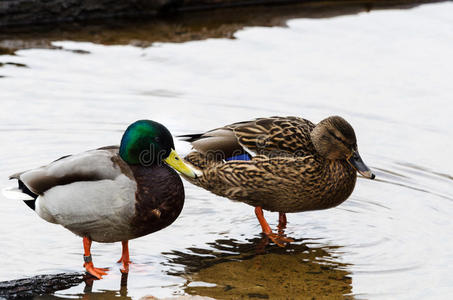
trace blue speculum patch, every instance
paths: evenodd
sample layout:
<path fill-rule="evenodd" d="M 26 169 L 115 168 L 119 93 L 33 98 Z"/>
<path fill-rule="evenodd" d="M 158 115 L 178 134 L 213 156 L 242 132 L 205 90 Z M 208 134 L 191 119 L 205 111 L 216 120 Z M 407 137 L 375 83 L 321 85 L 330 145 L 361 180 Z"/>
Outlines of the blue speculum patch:
<path fill-rule="evenodd" d="M 227 161 L 238 160 L 247 161 L 251 160 L 251 156 L 247 153 L 243 154 L 235 156 L 225 159 Z"/>

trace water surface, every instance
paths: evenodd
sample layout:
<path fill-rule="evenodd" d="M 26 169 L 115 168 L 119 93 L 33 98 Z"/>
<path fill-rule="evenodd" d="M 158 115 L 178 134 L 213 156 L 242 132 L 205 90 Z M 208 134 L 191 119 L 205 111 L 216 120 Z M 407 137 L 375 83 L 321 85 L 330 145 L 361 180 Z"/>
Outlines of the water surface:
<path fill-rule="evenodd" d="M 221 298 L 308 297 L 319 295 L 363 299 L 445 299 L 453 296 L 451 280 L 452 265 L 453 164 L 451 158 L 453 127 L 453 84 L 453 2 L 442 2 L 404 10 L 386 10 L 320 19 L 290 18 L 286 27 L 266 27 L 259 24 L 243 25 L 207 39 L 188 38 L 184 40 L 124 37 L 124 43 L 54 34 L 43 39 L 45 47 L 34 44 L 0 57 L 0 140 L 0 186 L 8 186 L 7 176 L 15 172 L 45 164 L 61 156 L 119 142 L 122 132 L 129 123 L 144 117 L 165 123 L 174 135 L 198 132 L 236 121 L 271 115 L 298 115 L 316 122 L 335 113 L 347 119 L 355 129 L 362 158 L 377 174 L 375 182 L 359 178 L 355 191 L 346 203 L 330 210 L 290 214 L 287 234 L 297 241 L 286 249 L 264 245 L 252 207 L 222 198 L 186 183 L 186 205 L 178 221 L 164 230 L 130 242 L 133 263 L 126 287 L 121 288 L 120 266 L 114 263 L 120 256 L 120 244 L 93 244 L 94 264 L 111 268 L 109 275 L 103 280 L 57 292 L 58 297 L 109 298 L 113 296 L 136 299 L 146 295 L 165 297 L 188 294 Z M 38 275 L 82 271 L 82 240 L 63 228 L 43 221 L 22 203 L 2 199 L 0 203 L 1 281 Z M 176 148 L 183 153 L 190 151 L 188 145 L 177 141 Z M 277 214 L 266 213 L 271 226 L 276 226 Z M 146 26 L 139 31 L 146 37 Z"/>

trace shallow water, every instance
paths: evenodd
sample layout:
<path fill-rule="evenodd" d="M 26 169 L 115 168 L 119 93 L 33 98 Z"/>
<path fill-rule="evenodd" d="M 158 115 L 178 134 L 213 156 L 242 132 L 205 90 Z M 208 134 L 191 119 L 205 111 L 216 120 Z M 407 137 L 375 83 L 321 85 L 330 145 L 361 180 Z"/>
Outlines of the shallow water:
<path fill-rule="evenodd" d="M 364 299 L 446 299 L 453 296 L 452 271 L 453 164 L 451 159 L 453 127 L 453 84 L 453 2 L 444 2 L 403 10 L 386 10 L 322 19 L 295 18 L 288 21 L 286 27 L 264 27 L 243 23 L 228 32 L 208 39 L 181 43 L 177 40 L 146 38 L 146 27 L 140 27 L 142 34 L 111 43 L 94 39 L 55 33 L 44 41 L 46 50 L 36 43 L 11 55 L 0 55 L 0 140 L 0 186 L 9 186 L 7 175 L 41 165 L 61 156 L 119 142 L 123 130 L 132 121 L 146 117 L 164 123 L 175 135 L 201 131 L 236 121 L 271 115 L 295 115 L 318 121 L 334 113 L 345 117 L 355 129 L 362 158 L 377 173 L 376 181 L 359 178 L 354 192 L 347 202 L 334 209 L 288 215 L 287 234 L 297 240 L 286 249 L 264 244 L 252 207 L 222 198 L 186 183 L 186 205 L 179 219 L 167 229 L 130 242 L 133 263 L 126 287 L 121 288 L 120 266 L 114 263 L 120 256 L 120 244 L 93 244 L 95 265 L 111 267 L 108 277 L 89 286 L 84 283 L 55 294 L 61 298 L 109 299 L 113 296 L 136 299 L 146 295 L 161 297 L 186 294 L 225 298 L 309 298 L 320 295 Z M 0 270 L 0 281 L 45 274 L 82 271 L 82 240 L 61 227 L 43 221 L 22 203 L 7 200 L 0 196 L 0 231 L 2 266 Z M 189 146 L 177 141 L 178 152 L 187 153 Z M 278 215 L 267 213 L 268 221 L 275 227 Z"/>

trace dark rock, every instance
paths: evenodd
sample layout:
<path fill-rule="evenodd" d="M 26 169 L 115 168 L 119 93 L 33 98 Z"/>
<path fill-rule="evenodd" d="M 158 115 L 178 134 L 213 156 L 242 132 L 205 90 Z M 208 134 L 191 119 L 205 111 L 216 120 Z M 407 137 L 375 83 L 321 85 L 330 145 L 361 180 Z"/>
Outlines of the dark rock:
<path fill-rule="evenodd" d="M 274 4 L 302 3 L 317 2 L 327 5 L 331 2 L 340 2 L 346 5 L 364 1 L 353 0 L 337 1 L 303 0 L 0 0 L 0 27 L 14 25 L 53 23 L 57 22 L 80 21 L 92 19 L 97 19 L 117 17 L 133 17 L 154 16 L 160 14 L 166 14 L 181 11 L 187 11 L 253 5 Z M 394 1 L 384 0 L 368 0 L 368 7 L 399 4 L 411 4 L 429 2 L 435 1 L 417 0 L 398 0 Z"/>
<path fill-rule="evenodd" d="M 0 282 L 0 299 L 4 298 L 9 299 L 18 299 L 29 298 L 41 295 L 54 293 L 55 291 L 67 289 L 71 287 L 79 284 L 84 281 L 84 273 L 60 273 L 62 274 L 40 275 L 28 278 Z"/>
<path fill-rule="evenodd" d="M 392 1 L 380 0 L 375 3 L 368 0 L 347 1 L 304 1 L 295 4 L 246 6 L 226 8 L 206 11 L 196 11 L 178 13 L 171 16 L 163 16 L 148 18 L 136 18 L 108 19 L 52 24 L 0 27 L 0 55 L 14 55 L 17 50 L 35 48 L 51 49 L 74 52 L 80 54 L 90 54 L 83 50 L 77 49 L 64 49 L 52 42 L 66 40 L 88 42 L 107 45 L 131 45 L 139 47 L 148 47 L 157 42 L 169 42 L 176 43 L 213 38 L 234 38 L 235 32 L 245 27 L 262 26 L 286 26 L 287 20 L 297 18 L 328 18 L 343 15 L 356 14 L 373 9 L 400 8 L 410 8 L 419 5 L 421 1 L 410 1 L 406 0 Z"/>

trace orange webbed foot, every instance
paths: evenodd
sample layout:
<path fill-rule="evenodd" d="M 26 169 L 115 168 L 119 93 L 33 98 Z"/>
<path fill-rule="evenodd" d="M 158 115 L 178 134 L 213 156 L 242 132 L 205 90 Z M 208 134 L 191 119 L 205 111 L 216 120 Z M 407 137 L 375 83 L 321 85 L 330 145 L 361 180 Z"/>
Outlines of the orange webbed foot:
<path fill-rule="evenodd" d="M 102 276 L 107 275 L 108 268 L 95 268 L 92 262 L 88 262 L 83 265 L 88 273 L 99 279 L 102 279 Z"/>
<path fill-rule="evenodd" d="M 280 236 L 280 238 L 284 241 L 288 243 L 291 243 L 295 241 L 293 238 L 286 237 L 284 236 Z"/>
<path fill-rule="evenodd" d="M 93 264 L 90 250 L 92 242 L 91 238 L 90 238 L 86 236 L 84 238 L 83 236 L 84 256 L 84 261 L 85 261 L 84 265 L 83 265 L 88 273 L 101 280 L 103 275 L 107 275 L 106 270 L 107 272 L 108 268 L 95 268 Z"/>
<path fill-rule="evenodd" d="M 280 247 L 286 247 L 288 243 L 294 242 L 295 241 L 291 238 L 286 237 L 282 235 L 276 234 L 272 232 L 270 233 L 265 233 L 269 238 L 271 240 L 277 245 Z"/>
<path fill-rule="evenodd" d="M 120 269 L 121 273 L 123 273 L 124 274 L 129 272 L 129 266 L 132 262 L 128 259 L 125 259 L 124 257 L 121 257 L 120 260 L 117 261 L 117 263 L 121 263 L 123 264 L 123 268 Z"/>
<path fill-rule="evenodd" d="M 126 262 L 122 256 L 117 262 L 118 263 L 128 263 L 129 264 L 133 262 L 130 260 L 126 260 Z"/>
<path fill-rule="evenodd" d="M 255 213 L 260 224 L 262 228 L 263 233 L 271 240 L 280 247 L 284 247 L 288 244 L 286 243 L 294 242 L 294 240 L 290 238 L 284 236 L 284 229 L 286 226 L 287 221 L 286 220 L 286 216 L 284 213 L 280 213 L 279 218 L 278 234 L 273 233 L 269 225 L 264 217 L 262 208 L 258 206 L 256 207 L 255 208 Z"/>
<path fill-rule="evenodd" d="M 123 263 L 123 268 L 120 269 L 120 272 L 123 274 L 128 274 L 129 272 L 129 264 L 124 265 Z"/>

